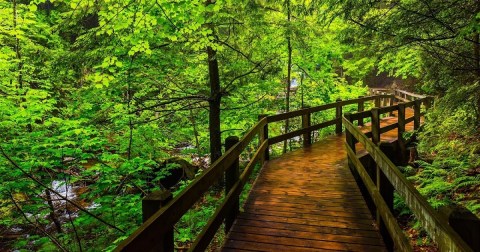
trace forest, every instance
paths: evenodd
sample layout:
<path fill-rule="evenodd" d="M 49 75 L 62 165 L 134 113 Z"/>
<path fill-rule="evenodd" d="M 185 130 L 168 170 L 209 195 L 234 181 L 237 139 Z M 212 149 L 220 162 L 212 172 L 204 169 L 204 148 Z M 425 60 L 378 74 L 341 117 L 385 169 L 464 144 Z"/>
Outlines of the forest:
<path fill-rule="evenodd" d="M 127 0 L 0 0 L 0 251 L 111 251 L 142 224 L 142 198 L 155 190 L 170 190 L 176 196 L 225 152 L 225 139 L 230 136 L 242 137 L 259 119 L 259 115 L 272 115 L 369 95 L 369 88 L 397 88 L 434 97 L 434 105 L 425 116 L 425 123 L 417 132 L 418 160 L 400 169 L 435 209 L 459 204 L 480 218 L 480 0 Z M 175 228 L 175 245 L 177 249 L 188 248 L 213 213 L 223 195 L 220 183 L 204 195 L 193 210 L 184 215 Z M 406 224 L 405 230 L 424 251 L 435 251 L 431 241 L 402 202 L 395 199 L 395 212 Z M 300 146 L 300 138 L 271 146 L 272 158 Z M 298 129 L 298 121 L 287 121 L 270 127 L 270 134 L 275 135 Z M 314 135 L 315 141 L 335 133 L 335 127 L 326 127 Z M 211 247 L 212 251 L 220 248 L 225 237 L 218 233 Z M 320 114 L 318 119 L 332 118 L 333 111 Z M 239 159 L 248 159 L 249 153 Z"/>

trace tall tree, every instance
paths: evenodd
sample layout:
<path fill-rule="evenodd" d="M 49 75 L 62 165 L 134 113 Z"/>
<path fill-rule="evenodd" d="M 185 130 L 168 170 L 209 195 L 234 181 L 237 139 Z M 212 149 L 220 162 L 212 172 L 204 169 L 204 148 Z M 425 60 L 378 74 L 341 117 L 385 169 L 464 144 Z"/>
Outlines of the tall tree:
<path fill-rule="evenodd" d="M 402 68 L 393 59 L 402 59 L 407 62 L 414 58 L 416 63 L 409 65 L 418 68 L 411 71 L 424 83 L 423 88 L 433 93 L 444 95 L 449 90 L 453 91 L 466 84 L 474 90 L 468 94 L 464 94 L 463 101 L 471 101 L 470 105 L 477 115 L 476 124 L 480 124 L 480 98 L 477 94 L 480 89 L 473 84 L 478 82 L 479 64 L 479 46 L 478 37 L 479 23 L 477 17 L 479 10 L 479 4 L 478 0 L 458 1 L 435 0 L 431 1 L 418 0 L 412 1 L 407 0 L 397 1 L 384 0 L 380 1 L 345 1 L 329 0 L 331 9 L 357 27 L 356 38 L 351 38 L 358 42 L 375 45 L 370 52 L 378 57 L 385 68 L 401 74 Z"/>

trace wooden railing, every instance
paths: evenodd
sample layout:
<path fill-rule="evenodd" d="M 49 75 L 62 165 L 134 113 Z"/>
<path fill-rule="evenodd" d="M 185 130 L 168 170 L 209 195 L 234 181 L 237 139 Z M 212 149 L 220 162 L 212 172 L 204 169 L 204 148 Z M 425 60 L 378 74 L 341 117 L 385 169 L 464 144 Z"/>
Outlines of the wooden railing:
<path fill-rule="evenodd" d="M 253 171 L 255 165 L 269 159 L 271 145 L 298 136 L 303 136 L 303 146 L 309 146 L 312 141 L 312 132 L 335 124 L 335 133 L 342 133 L 342 122 L 346 129 L 349 167 L 362 182 L 369 192 L 377 210 L 377 218 L 381 232 L 388 232 L 396 247 L 401 251 L 410 251 L 411 247 L 400 229 L 392 214 L 393 202 L 393 189 L 397 191 L 416 215 L 425 225 L 425 229 L 430 232 L 441 248 L 447 251 L 471 251 L 458 235 L 433 210 L 412 185 L 408 183 L 396 167 L 381 150 L 380 135 L 396 128 L 398 132 L 398 142 L 404 149 L 407 141 L 403 137 L 406 124 L 413 122 L 415 130 L 420 126 L 420 118 L 424 113 L 421 109 L 431 107 L 431 99 L 399 90 L 391 92 L 386 90 L 371 92 L 383 92 L 376 95 L 344 101 L 338 100 L 332 103 L 271 116 L 261 115 L 258 122 L 240 139 L 236 137 L 227 137 L 225 144 L 226 152 L 177 196 L 173 198 L 169 191 L 155 192 L 142 199 L 142 207 L 144 223 L 131 235 L 117 247 L 115 251 L 174 251 L 174 226 L 180 219 L 212 186 L 225 176 L 225 196 L 223 201 L 218 207 L 192 245 L 189 251 L 204 251 L 207 247 L 222 224 L 225 223 L 225 234 L 229 231 L 239 211 L 239 196 Z M 274 137 L 269 137 L 269 123 L 290 119 L 296 117 L 302 117 L 302 128 Z M 355 149 L 355 142 L 362 143 L 376 164 L 376 172 L 367 171 L 357 156 Z M 257 137 L 259 141 L 253 156 L 240 174 L 239 163 L 239 156 L 252 142 Z M 312 113 L 335 109 L 335 118 L 327 121 L 312 125 L 311 120 Z M 380 128 L 380 115 L 397 113 L 398 122 Z M 371 119 L 371 131 L 363 133 L 352 123 L 362 126 L 366 117 Z M 357 104 L 357 113 L 342 116 L 343 106 Z M 375 107 L 371 110 L 364 112 L 365 102 L 373 102 Z M 406 111 L 411 106 L 415 115 L 405 119 Z M 409 101 L 394 105 L 397 101 Z"/>
<path fill-rule="evenodd" d="M 229 229 L 238 211 L 238 200 L 241 190 L 252 172 L 255 165 L 262 157 L 268 146 L 268 141 L 265 137 L 265 130 L 267 123 L 267 119 L 263 118 L 239 140 L 235 137 L 227 138 L 226 144 L 228 145 L 226 153 L 211 165 L 209 169 L 191 183 L 175 198 L 166 197 L 159 194 L 157 201 L 154 196 L 147 202 L 159 202 L 146 205 L 143 200 L 144 213 L 147 212 L 151 214 L 144 222 L 139 228 L 116 248 L 116 251 L 173 251 L 174 247 L 174 242 L 173 227 L 180 219 L 202 196 L 207 190 L 225 175 L 226 192 L 224 200 L 195 241 L 193 248 L 194 251 L 202 251 L 206 248 L 216 232 L 221 225 L 224 219 L 226 219 L 226 229 Z M 239 175 L 239 157 L 242 152 L 254 138 L 256 134 L 259 135 L 260 144 L 256 152 L 246 167 L 241 175 Z M 156 208 L 156 211 L 145 211 L 145 208 Z"/>
<path fill-rule="evenodd" d="M 202 196 L 208 189 L 225 176 L 225 196 L 224 200 L 217 209 L 191 247 L 190 251 L 204 251 L 221 225 L 225 220 L 225 232 L 228 232 L 239 211 L 239 197 L 256 164 L 269 159 L 269 146 L 297 136 L 303 135 L 303 145 L 307 146 L 311 144 L 313 132 L 329 126 L 335 125 L 335 133 L 342 133 L 342 110 L 345 105 L 357 104 L 359 113 L 364 113 L 365 102 L 373 101 L 378 106 L 383 100 L 395 98 L 391 95 L 383 94 L 344 101 L 338 100 L 336 102 L 286 113 L 268 116 L 264 115 L 260 116 L 258 121 L 240 140 L 235 137 L 227 137 L 225 145 L 226 152 L 176 197 L 172 198 L 170 192 L 156 192 L 149 195 L 142 201 L 144 223 L 131 235 L 117 247 L 115 251 L 174 251 L 174 234 L 173 227 L 180 219 Z M 290 119 L 296 117 L 302 117 L 302 128 L 285 134 L 269 138 L 269 123 Z M 257 135 L 259 142 L 255 153 L 240 175 L 239 172 L 239 156 Z M 335 109 L 335 119 L 313 125 L 311 123 L 311 114 L 325 110 Z"/>
<path fill-rule="evenodd" d="M 369 90 L 371 94 L 372 95 L 393 94 L 398 101 L 408 102 L 411 101 L 418 99 L 422 99 L 427 98 L 427 96 L 413 93 L 406 91 L 397 89 L 391 90 L 393 89 L 379 88 L 373 88 Z"/>
<path fill-rule="evenodd" d="M 370 110 L 353 114 L 344 114 L 343 123 L 346 129 L 346 147 L 348 155 L 348 164 L 361 187 L 366 189 L 376 209 L 376 220 L 382 234 L 388 234 L 392 243 L 387 245 L 392 250 L 394 246 L 397 251 L 412 251 L 412 247 L 397 223 L 393 213 L 393 194 L 395 190 L 410 209 L 442 251 L 473 251 L 452 228 L 445 217 L 435 211 L 426 200 L 404 176 L 382 150 L 380 139 L 381 133 L 398 128 L 398 144 L 404 152 L 405 140 L 403 136 L 406 124 L 413 121 L 415 130 L 420 126 L 421 106 L 430 107 L 432 99 L 429 97 L 421 96 L 403 91 L 396 91 L 392 93 L 396 99 L 404 102 L 394 105 Z M 384 127 L 380 127 L 380 115 L 393 112 L 398 114 L 398 122 Z M 363 133 L 353 122 L 370 117 L 372 123 L 370 132 Z M 409 118 L 405 118 L 407 107 L 412 107 L 414 115 Z M 366 151 L 361 153 L 356 151 L 356 143 L 360 143 Z M 366 155 L 373 160 L 373 164 L 360 161 Z M 372 93 L 381 93 L 389 91 L 376 89 Z"/>

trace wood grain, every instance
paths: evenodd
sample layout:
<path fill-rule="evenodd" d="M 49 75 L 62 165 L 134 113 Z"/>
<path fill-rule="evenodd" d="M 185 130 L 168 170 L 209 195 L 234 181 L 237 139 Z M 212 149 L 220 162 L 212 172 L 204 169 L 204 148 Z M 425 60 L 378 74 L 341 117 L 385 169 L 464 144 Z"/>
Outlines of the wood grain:
<path fill-rule="evenodd" d="M 375 226 L 370 213 L 352 175 L 346 166 L 346 152 L 344 146 L 344 135 L 329 137 L 308 147 L 285 154 L 279 158 L 267 162 L 261 171 L 245 204 L 224 244 L 224 251 L 242 250 L 257 251 L 385 251 L 385 245 Z"/>

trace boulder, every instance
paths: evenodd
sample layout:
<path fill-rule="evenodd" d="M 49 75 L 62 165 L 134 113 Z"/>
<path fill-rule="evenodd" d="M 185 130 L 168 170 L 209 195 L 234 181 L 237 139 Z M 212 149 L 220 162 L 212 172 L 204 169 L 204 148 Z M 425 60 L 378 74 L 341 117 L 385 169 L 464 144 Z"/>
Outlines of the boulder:
<path fill-rule="evenodd" d="M 158 166 L 154 168 L 155 176 L 164 176 L 160 181 L 160 186 L 166 189 L 170 188 L 177 185 L 181 180 L 191 180 L 195 178 L 195 175 L 199 168 L 191 164 L 187 161 L 181 158 L 177 157 L 173 157 L 160 162 Z"/>

